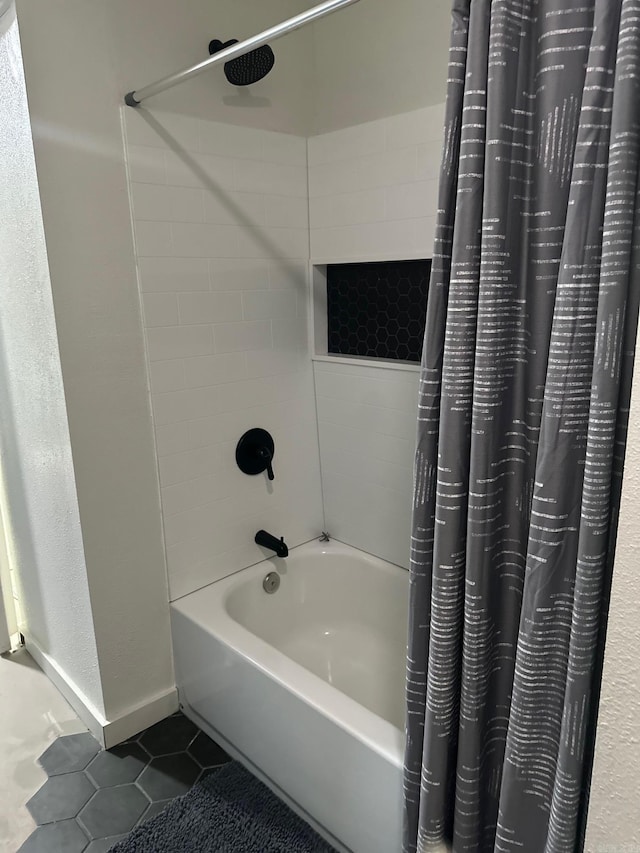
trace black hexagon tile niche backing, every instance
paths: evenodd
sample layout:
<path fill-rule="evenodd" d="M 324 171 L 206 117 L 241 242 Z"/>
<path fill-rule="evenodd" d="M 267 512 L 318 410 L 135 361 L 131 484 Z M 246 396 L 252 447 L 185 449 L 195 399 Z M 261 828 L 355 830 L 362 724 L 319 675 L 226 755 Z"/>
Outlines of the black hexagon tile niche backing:
<path fill-rule="evenodd" d="M 49 777 L 41 788 L 28 802 L 27 807 L 38 826 L 22 846 L 19 853 L 104 853 L 136 826 L 157 814 L 176 797 L 187 793 L 204 772 L 231 760 L 223 750 L 180 712 L 153 726 L 133 739 L 110 750 L 102 750 L 91 734 L 85 733 L 60 737 L 49 746 L 38 761 Z"/>
<path fill-rule="evenodd" d="M 425 327 L 427 295 L 431 268 L 431 260 L 337 264 L 327 265 L 327 296 L 328 352 L 335 354 L 416 362 L 420 361 Z"/>

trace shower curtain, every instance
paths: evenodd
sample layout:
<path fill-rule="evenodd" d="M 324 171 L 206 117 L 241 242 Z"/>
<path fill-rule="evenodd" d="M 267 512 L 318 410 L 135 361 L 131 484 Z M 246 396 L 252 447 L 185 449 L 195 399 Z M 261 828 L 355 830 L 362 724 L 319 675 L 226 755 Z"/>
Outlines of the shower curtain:
<path fill-rule="evenodd" d="M 640 137 L 640 0 L 454 0 L 438 219 L 421 376 L 413 522 L 408 664 L 404 851 L 450 849 L 458 853 L 574 853 L 582 848 L 608 597 L 620 493 L 640 288 L 640 226 L 638 184 Z"/>

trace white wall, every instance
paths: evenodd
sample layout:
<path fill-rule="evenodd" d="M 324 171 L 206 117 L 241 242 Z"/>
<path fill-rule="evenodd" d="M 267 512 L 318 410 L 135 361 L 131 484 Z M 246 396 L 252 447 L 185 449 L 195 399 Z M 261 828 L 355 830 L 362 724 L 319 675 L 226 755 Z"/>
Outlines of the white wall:
<path fill-rule="evenodd" d="M 253 542 L 256 531 L 262 528 L 285 538 L 291 548 L 320 534 L 323 523 L 313 382 L 307 337 L 308 198 L 305 138 L 162 113 L 126 110 L 127 143 L 138 260 L 149 359 L 171 597 L 175 598 L 265 558 L 266 553 Z M 258 426 L 272 432 L 276 444 L 275 481 L 244 475 L 235 464 L 235 444 L 246 430 Z"/>
<path fill-rule="evenodd" d="M 0 196 L 2 203 L 0 222 L 0 494 L 10 559 L 19 570 L 22 603 L 30 638 L 57 662 L 75 688 L 100 713 L 105 712 L 85 563 L 52 300 L 50 282 L 17 27 L 12 12 L 0 19 L 0 144 L 4 153 L 0 160 Z"/>
<path fill-rule="evenodd" d="M 451 1 L 443 0 L 364 0 L 314 24 L 314 107 L 311 133 L 319 134 L 410 111 L 442 102 L 444 97 L 451 19 Z M 315 5 L 315 0 L 308 0 L 307 6 Z"/>
<path fill-rule="evenodd" d="M 316 3 L 299 0 L 189 0 L 188 4 L 168 0 L 110 0 L 104 4 L 111 33 L 118 84 L 123 93 L 142 86 L 208 58 L 208 44 L 214 37 L 224 41 L 234 38 L 242 40 L 286 19 Z M 313 100 L 310 96 L 313 84 L 312 31 L 306 27 L 273 43 L 276 61 L 273 71 L 257 85 L 241 90 L 230 86 L 219 67 L 145 102 L 149 109 L 179 113 L 201 118 L 292 133 L 306 134 L 312 121 Z"/>
<path fill-rule="evenodd" d="M 166 575 L 162 544 L 158 488 L 133 249 L 119 109 L 121 93 L 116 77 L 107 18 L 109 4 L 87 0 L 23 0 L 17 7 L 22 40 L 25 71 L 73 459 L 89 591 L 107 722 L 124 721 L 124 727 L 139 724 L 138 706 L 155 708 L 150 714 L 164 716 L 176 703 L 171 654 Z M 74 586 L 65 589 L 69 600 L 75 600 Z M 73 637 L 72 642 L 82 649 L 82 638 Z"/>
<path fill-rule="evenodd" d="M 272 43 L 277 60 L 273 71 L 258 85 L 242 93 L 229 87 L 221 70 L 211 71 L 148 101 L 148 108 L 230 123 L 304 135 L 318 134 L 440 103 L 443 99 L 450 24 L 450 3 L 433 0 L 364 0 L 353 6 Z M 142 86 L 206 58 L 210 39 L 245 38 L 317 4 L 318 0 L 235 0 L 189 0 L 188 6 L 168 0 L 110 0 L 107 21 L 110 28 L 118 82 L 123 91 Z"/>
<path fill-rule="evenodd" d="M 366 0 L 272 43 L 277 60 L 273 71 L 258 85 L 242 93 L 229 87 L 221 70 L 209 72 L 146 102 L 151 109 L 185 114 L 218 121 L 304 135 L 317 134 L 413 110 L 442 102 L 449 40 L 450 3 L 433 0 Z M 235 0 L 189 0 L 188 6 L 168 0 L 110 0 L 107 21 L 110 28 L 119 85 L 125 91 L 142 86 L 207 57 L 210 39 L 245 38 L 318 4 L 318 0 Z"/>
<path fill-rule="evenodd" d="M 322 264 L 327 262 L 389 260 L 431 257 L 435 222 L 443 113 L 441 104 L 309 138 L 310 238 L 312 262 Z M 329 533 L 342 541 L 408 568 L 419 367 L 364 363 L 354 364 L 345 359 L 331 357 L 315 362 L 315 374 L 325 515 Z M 327 352 L 323 341 L 316 341 L 316 352 Z"/>

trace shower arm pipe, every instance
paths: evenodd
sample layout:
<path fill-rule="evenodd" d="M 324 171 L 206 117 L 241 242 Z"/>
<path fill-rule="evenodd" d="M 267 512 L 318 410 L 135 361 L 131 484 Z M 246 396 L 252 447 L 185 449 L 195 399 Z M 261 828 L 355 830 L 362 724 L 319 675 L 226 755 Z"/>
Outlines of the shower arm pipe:
<path fill-rule="evenodd" d="M 127 93 L 124 100 L 128 106 L 137 107 L 146 99 L 186 81 L 206 71 L 212 66 L 224 63 L 243 55 L 323 17 L 359 1 L 360 0 L 324 0 L 326 1 L 298 15 L 259 34 L 222 50 L 199 63 L 137 90 Z"/>

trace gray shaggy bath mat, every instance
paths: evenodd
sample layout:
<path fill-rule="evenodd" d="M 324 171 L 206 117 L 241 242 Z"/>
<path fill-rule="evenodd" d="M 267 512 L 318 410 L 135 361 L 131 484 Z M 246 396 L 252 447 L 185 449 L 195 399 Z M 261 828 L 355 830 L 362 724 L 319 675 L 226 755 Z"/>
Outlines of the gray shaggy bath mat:
<path fill-rule="evenodd" d="M 136 828 L 124 839 L 111 848 L 111 853 L 335 853 L 334 849 L 263 784 L 237 762 L 232 762 L 202 778 L 185 796 L 174 801 L 158 815 Z"/>

